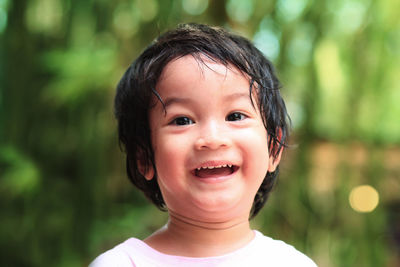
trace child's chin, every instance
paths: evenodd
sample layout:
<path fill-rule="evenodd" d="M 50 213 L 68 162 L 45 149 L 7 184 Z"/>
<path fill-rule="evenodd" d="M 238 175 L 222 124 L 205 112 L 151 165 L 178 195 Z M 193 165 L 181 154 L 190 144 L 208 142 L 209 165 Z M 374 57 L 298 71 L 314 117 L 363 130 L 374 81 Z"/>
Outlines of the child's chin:
<path fill-rule="evenodd" d="M 204 200 L 200 201 L 197 205 L 199 209 L 197 215 L 203 217 L 203 219 L 220 222 L 236 218 L 237 217 L 248 217 L 251 206 L 251 204 L 247 205 L 250 207 L 245 207 L 243 201 L 239 202 L 236 200 L 239 198 L 229 197 L 224 198 L 212 199 Z"/>

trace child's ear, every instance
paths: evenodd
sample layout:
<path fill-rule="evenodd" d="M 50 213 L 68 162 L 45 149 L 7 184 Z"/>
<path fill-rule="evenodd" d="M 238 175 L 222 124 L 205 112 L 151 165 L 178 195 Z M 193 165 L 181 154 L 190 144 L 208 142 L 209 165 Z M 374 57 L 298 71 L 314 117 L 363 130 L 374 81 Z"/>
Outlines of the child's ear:
<path fill-rule="evenodd" d="M 143 160 L 138 160 L 137 164 L 139 171 L 145 178 L 145 179 L 149 181 L 153 179 L 154 177 L 154 169 L 152 165 L 153 164 L 144 163 Z"/>
<path fill-rule="evenodd" d="M 268 172 L 274 172 L 279 164 L 283 150 L 283 148 L 282 146 L 277 156 L 275 158 L 271 153 L 269 157 L 269 163 Z"/>
<path fill-rule="evenodd" d="M 277 154 L 275 158 L 273 155 L 276 154 L 276 150 L 279 148 L 273 146 L 274 141 L 272 141 L 269 150 L 269 161 L 268 172 L 274 172 L 279 164 L 281 159 L 281 157 L 283 150 L 283 149 L 285 147 L 281 146 L 278 154 Z M 280 143 L 282 139 L 282 132 L 280 128 L 278 131 L 277 139 L 278 139 Z M 271 136 L 268 138 L 272 138 Z M 276 143 L 275 145 L 277 145 Z"/>

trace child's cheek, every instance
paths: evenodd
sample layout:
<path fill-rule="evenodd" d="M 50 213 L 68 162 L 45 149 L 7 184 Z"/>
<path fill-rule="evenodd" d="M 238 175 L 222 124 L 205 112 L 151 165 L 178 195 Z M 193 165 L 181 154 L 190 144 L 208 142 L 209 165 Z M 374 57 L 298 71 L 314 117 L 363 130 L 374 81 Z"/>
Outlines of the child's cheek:
<path fill-rule="evenodd" d="M 269 158 L 267 137 L 267 133 L 264 127 L 254 127 L 246 133 L 247 138 L 243 142 L 243 146 L 244 146 L 243 150 L 245 153 L 244 157 L 245 157 L 244 165 L 243 168 L 249 168 L 244 170 L 253 173 L 257 176 L 261 176 L 264 177 L 267 171 L 269 163 Z"/>

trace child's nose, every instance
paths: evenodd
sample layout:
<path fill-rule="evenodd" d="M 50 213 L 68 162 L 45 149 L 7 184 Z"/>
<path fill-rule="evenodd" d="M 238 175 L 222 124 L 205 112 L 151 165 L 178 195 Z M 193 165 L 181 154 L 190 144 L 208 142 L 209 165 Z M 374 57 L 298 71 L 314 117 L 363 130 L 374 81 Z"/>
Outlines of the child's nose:
<path fill-rule="evenodd" d="M 196 141 L 195 145 L 196 149 L 201 150 L 207 150 L 205 149 L 215 150 L 224 147 L 229 147 L 231 143 L 227 130 L 225 129 L 216 122 L 212 121 L 200 127 L 200 132 L 199 136 Z"/>

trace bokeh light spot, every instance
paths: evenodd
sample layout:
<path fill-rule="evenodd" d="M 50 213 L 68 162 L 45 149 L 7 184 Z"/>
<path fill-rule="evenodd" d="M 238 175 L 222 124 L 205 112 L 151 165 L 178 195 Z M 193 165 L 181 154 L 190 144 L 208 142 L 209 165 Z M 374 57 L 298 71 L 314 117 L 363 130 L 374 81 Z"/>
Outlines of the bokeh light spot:
<path fill-rule="evenodd" d="M 292 125 L 293 129 L 296 129 L 302 126 L 304 122 L 305 118 L 305 114 L 304 109 L 298 102 L 294 101 L 286 101 L 286 105 L 289 113 L 291 117 Z"/>
<path fill-rule="evenodd" d="M 291 63 L 297 66 L 303 66 L 310 62 L 312 56 L 313 44 L 315 33 L 314 26 L 310 24 L 303 24 L 298 27 L 298 30 L 294 34 L 288 45 L 287 56 Z"/>
<path fill-rule="evenodd" d="M 366 10 L 366 6 L 364 3 L 357 1 L 344 1 L 342 5 L 337 12 L 336 17 L 336 23 L 339 28 L 341 32 L 350 33 L 354 32 L 356 30 L 360 27 L 364 20 Z"/>
<path fill-rule="evenodd" d="M 269 59 L 273 60 L 277 59 L 278 56 L 280 51 L 280 46 L 279 41 L 276 35 L 271 31 L 267 29 L 263 29 L 255 34 L 254 39 L 254 43 L 257 48 L 266 55 Z"/>
<path fill-rule="evenodd" d="M 126 4 L 120 4 L 114 11 L 113 23 L 115 28 L 120 35 L 126 38 L 128 38 L 136 34 L 139 28 L 139 21 L 140 15 L 138 10 L 130 5 Z"/>
<path fill-rule="evenodd" d="M 155 18 L 158 13 L 159 9 L 158 2 L 154 0 L 139 0 L 141 1 L 137 1 L 137 6 L 140 11 L 140 17 L 142 21 L 147 22 L 151 21 Z"/>
<path fill-rule="evenodd" d="M 270 17 L 266 16 L 262 20 L 259 25 L 259 30 L 254 34 L 253 41 L 256 47 L 267 56 L 270 60 L 275 61 L 279 57 L 280 49 L 280 33 L 276 26 L 274 22 Z"/>
<path fill-rule="evenodd" d="M 302 13 L 306 6 L 307 6 L 308 0 L 279 0 L 277 4 L 277 11 L 280 18 L 285 21 L 290 21 L 295 19 L 299 17 Z"/>
<path fill-rule="evenodd" d="M 270 60 L 275 61 L 279 57 L 280 49 L 280 36 L 281 34 L 273 20 L 267 16 L 262 19 L 259 25 L 259 30 L 254 34 L 253 41 L 256 47 L 267 56 Z"/>
<path fill-rule="evenodd" d="M 352 189 L 350 193 L 349 198 L 350 205 L 355 211 L 360 212 L 366 213 L 367 212 L 371 212 L 375 209 L 379 202 L 379 195 L 376 189 L 369 185 L 361 185 Z"/>
<path fill-rule="evenodd" d="M 239 22 L 243 23 L 247 22 L 252 15 L 254 10 L 254 4 L 252 0 L 229 0 L 226 5 L 226 8 L 228 16 L 232 19 Z"/>
<path fill-rule="evenodd" d="M 29 29 L 34 32 L 39 32 L 47 34 L 58 34 L 61 32 L 63 17 L 63 3 L 59 0 L 33 0 L 28 2 L 28 6 L 26 10 L 26 24 Z"/>
<path fill-rule="evenodd" d="M 189 14 L 192 15 L 199 15 L 201 14 L 207 9 L 208 5 L 208 0 L 182 0 L 183 9 Z"/>

